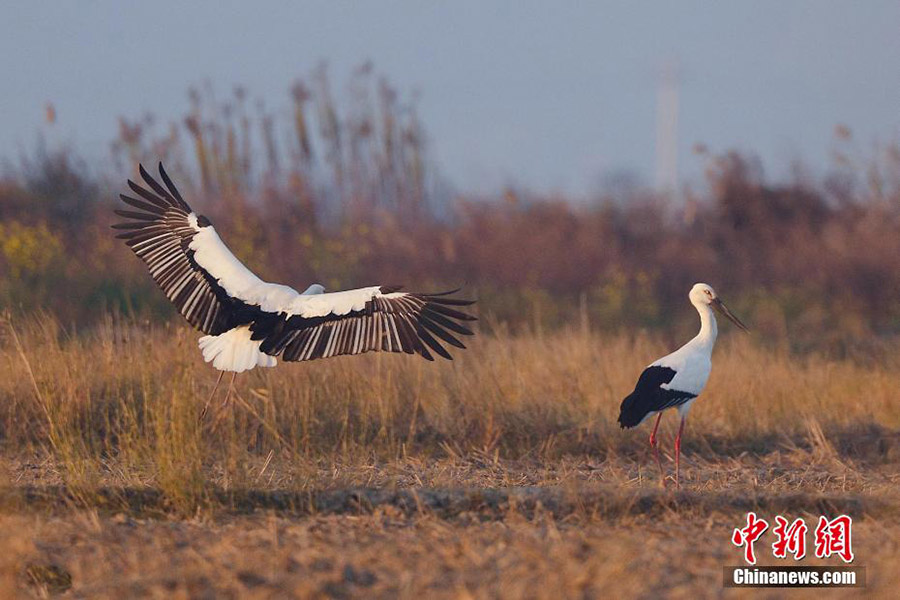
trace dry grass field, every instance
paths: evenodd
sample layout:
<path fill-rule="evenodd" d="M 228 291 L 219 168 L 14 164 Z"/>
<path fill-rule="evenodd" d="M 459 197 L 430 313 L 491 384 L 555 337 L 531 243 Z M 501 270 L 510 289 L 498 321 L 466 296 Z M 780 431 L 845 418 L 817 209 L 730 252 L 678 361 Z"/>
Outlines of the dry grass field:
<path fill-rule="evenodd" d="M 0 577 L 0 597 L 304 597 L 697 597 L 750 595 L 722 587 L 722 566 L 740 564 L 742 552 L 728 541 L 750 509 L 771 520 L 775 514 L 811 519 L 843 512 L 854 516 L 855 565 L 867 567 L 867 595 L 896 598 L 900 560 L 900 357 L 889 349 L 876 360 L 833 360 L 768 348 L 754 338 L 724 330 L 708 389 L 694 407 L 685 434 L 682 490 L 662 489 L 646 445 L 647 427 L 623 433 L 616 424 L 618 405 L 645 364 L 668 349 L 655 337 L 604 336 L 582 329 L 508 336 L 500 326 L 477 338 L 454 361 L 434 364 L 404 356 L 372 355 L 256 370 L 237 378 L 235 404 L 198 423 L 199 412 L 216 375 L 200 358 L 194 333 L 181 324 L 165 328 L 113 321 L 81 334 L 66 332 L 48 319 L 6 319 L 0 335 Z M 668 468 L 676 419 L 667 414 L 661 433 Z M 775 563 L 765 537 L 757 546 L 763 564 Z M 846 591 L 805 590 L 808 597 L 851 595 Z M 803 564 L 840 564 L 808 557 Z"/>

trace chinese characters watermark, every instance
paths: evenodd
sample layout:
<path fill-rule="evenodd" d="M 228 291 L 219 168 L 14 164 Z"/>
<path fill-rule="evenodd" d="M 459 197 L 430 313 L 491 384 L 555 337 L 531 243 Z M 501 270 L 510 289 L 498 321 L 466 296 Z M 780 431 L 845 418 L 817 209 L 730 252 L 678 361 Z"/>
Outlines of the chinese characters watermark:
<path fill-rule="evenodd" d="M 828 558 L 837 554 L 846 564 L 855 560 L 852 548 L 852 517 L 845 515 L 841 515 L 830 520 L 824 516 L 820 517 L 814 532 L 814 553 L 817 558 Z M 798 518 L 791 522 L 777 514 L 772 532 L 776 539 L 772 544 L 773 557 L 784 559 L 791 555 L 797 562 L 806 556 L 806 536 L 809 528 L 802 518 Z M 731 540 L 734 545 L 744 549 L 744 560 L 751 565 L 755 565 L 757 561 L 754 545 L 769 528 L 769 523 L 764 519 L 757 516 L 755 512 L 748 512 L 746 527 L 734 529 Z"/>

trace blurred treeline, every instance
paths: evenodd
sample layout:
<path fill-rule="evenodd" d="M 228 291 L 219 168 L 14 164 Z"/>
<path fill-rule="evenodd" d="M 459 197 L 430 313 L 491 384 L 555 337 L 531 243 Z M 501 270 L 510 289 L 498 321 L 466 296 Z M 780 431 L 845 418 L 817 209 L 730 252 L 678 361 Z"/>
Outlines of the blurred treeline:
<path fill-rule="evenodd" d="M 0 304 L 14 311 L 44 311 L 70 326 L 85 327 L 111 312 L 151 320 L 171 319 L 174 314 L 134 256 L 113 236 L 111 208 L 141 161 L 152 170 L 161 159 L 194 209 L 210 218 L 234 253 L 263 278 L 302 288 L 319 281 L 330 290 L 381 283 L 431 290 L 464 284 L 478 299 L 483 324 L 537 330 L 571 324 L 605 330 L 654 328 L 674 337 L 686 336 L 697 326 L 685 294 L 696 280 L 711 283 L 762 339 L 798 350 L 855 351 L 876 349 L 900 329 L 900 145 L 861 150 L 846 128 L 837 128 L 832 172 L 820 179 L 804 175 L 801 168 L 788 183 L 767 183 L 756 160 L 734 153 L 714 156 L 697 149 L 708 167 L 706 182 L 674 201 L 637 188 L 598 193 L 587 204 L 510 189 L 493 196 L 470 197 L 456 193 L 436 175 L 416 106 L 364 64 L 343 87 L 332 87 L 324 67 L 291 88 L 289 110 L 271 111 L 240 87 L 221 100 L 209 86 L 190 91 L 191 111 L 179 122 L 163 125 L 150 116 L 131 121 L 123 118 L 108 163 L 89 166 L 71 150 L 43 145 L 0 179 Z"/>

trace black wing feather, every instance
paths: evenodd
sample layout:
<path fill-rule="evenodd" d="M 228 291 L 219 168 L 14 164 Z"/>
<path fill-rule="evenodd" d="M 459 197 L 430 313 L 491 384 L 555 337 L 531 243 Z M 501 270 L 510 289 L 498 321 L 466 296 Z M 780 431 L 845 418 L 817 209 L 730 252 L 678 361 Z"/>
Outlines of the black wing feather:
<path fill-rule="evenodd" d="M 352 355 L 375 351 L 403 352 L 409 354 L 416 353 L 428 360 L 434 360 L 430 350 L 446 359 L 453 360 L 441 342 L 460 348 L 466 348 L 451 332 L 460 335 L 472 335 L 472 331 L 451 319 L 470 321 L 476 318 L 453 309 L 453 316 L 438 315 L 434 309 L 443 307 L 435 302 L 448 299 L 436 294 L 407 293 L 391 298 L 376 294 L 361 310 L 340 315 L 306 318 L 296 315 L 279 314 L 276 319 L 262 318 L 251 324 L 251 338 L 261 340 L 260 351 L 273 356 L 281 356 L 284 361 L 305 361 L 342 355 Z M 453 298 L 457 306 L 471 305 L 472 301 Z M 381 288 L 382 294 L 389 293 L 396 288 Z"/>
<path fill-rule="evenodd" d="M 668 367 L 658 366 L 649 366 L 642 372 L 633 392 L 626 397 L 621 404 L 618 422 L 622 428 L 629 428 L 634 427 L 641 423 L 648 414 L 683 404 L 697 395 L 687 392 L 662 388 L 661 385 L 670 383 L 676 375 L 676 371 Z"/>
<path fill-rule="evenodd" d="M 137 210 L 114 209 L 115 214 L 128 220 L 111 226 L 124 232 L 117 234 L 146 265 L 157 284 L 188 322 L 205 333 L 216 335 L 223 333 L 234 326 L 234 315 L 238 310 L 250 308 L 238 300 L 231 298 L 212 276 L 197 264 L 189 247 L 190 243 L 197 231 L 189 222 L 190 208 L 183 200 L 159 163 L 160 174 L 169 189 L 163 188 L 141 165 L 138 170 L 148 189 L 130 180 L 128 185 L 138 198 L 120 194 L 121 201 Z"/>

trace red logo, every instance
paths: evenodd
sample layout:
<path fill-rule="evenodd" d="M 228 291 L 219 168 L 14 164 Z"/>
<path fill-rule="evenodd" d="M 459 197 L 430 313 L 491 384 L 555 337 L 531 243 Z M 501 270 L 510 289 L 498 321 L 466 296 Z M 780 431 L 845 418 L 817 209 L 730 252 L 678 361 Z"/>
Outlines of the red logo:
<path fill-rule="evenodd" d="M 732 543 L 737 547 L 745 546 L 745 561 L 750 564 L 755 564 L 756 560 L 753 545 L 762 535 L 768 528 L 768 523 L 762 519 L 758 519 L 754 512 L 747 513 L 747 527 L 740 529 L 735 529 L 732 536 Z"/>
<path fill-rule="evenodd" d="M 772 544 L 773 554 L 776 558 L 786 558 L 789 551 L 792 554 L 795 560 L 802 560 L 806 554 L 806 533 L 808 529 L 804 521 L 800 517 L 788 526 L 788 520 L 779 515 L 775 517 L 776 525 L 773 529 L 773 533 L 777 536 L 777 540 Z"/>
<path fill-rule="evenodd" d="M 820 517 L 814 533 L 815 539 L 815 557 L 820 558 L 828 558 L 835 554 L 845 562 L 850 564 L 854 559 L 852 548 L 852 517 L 845 515 L 841 515 L 831 520 L 824 516 Z M 794 559 L 799 561 L 806 556 L 806 535 L 809 527 L 801 517 L 792 522 L 777 514 L 772 532 L 776 539 L 771 545 L 774 558 L 786 559 L 790 553 Z M 757 561 L 754 545 L 769 528 L 769 523 L 764 519 L 757 517 L 756 512 L 747 512 L 747 526 L 734 529 L 731 540 L 735 546 L 744 548 L 744 558 L 748 564 L 755 565 Z"/>
<path fill-rule="evenodd" d="M 854 559 L 851 536 L 852 520 L 850 516 L 842 515 L 830 521 L 826 517 L 821 516 L 815 531 L 815 555 L 819 558 L 827 558 L 836 553 L 843 561 L 849 563 Z"/>

